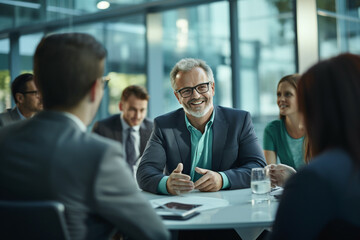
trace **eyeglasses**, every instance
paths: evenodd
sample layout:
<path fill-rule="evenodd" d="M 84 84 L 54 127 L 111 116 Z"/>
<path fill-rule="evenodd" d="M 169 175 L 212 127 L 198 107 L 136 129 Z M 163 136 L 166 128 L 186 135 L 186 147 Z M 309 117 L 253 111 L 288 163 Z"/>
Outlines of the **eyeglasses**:
<path fill-rule="evenodd" d="M 39 96 L 39 91 L 35 90 L 31 91 L 20 92 L 25 95 L 26 94 L 34 94 L 35 96 Z"/>
<path fill-rule="evenodd" d="M 101 82 L 103 83 L 104 89 L 107 87 L 110 80 L 110 77 L 106 76 L 102 76 L 104 77 L 101 77 Z"/>
<path fill-rule="evenodd" d="M 210 81 L 208 82 L 199 84 L 193 87 L 186 87 L 176 91 L 175 92 L 180 94 L 181 96 L 181 97 L 185 98 L 190 97 L 193 93 L 194 88 L 199 94 L 205 93 L 209 91 L 209 84 L 211 83 Z"/>

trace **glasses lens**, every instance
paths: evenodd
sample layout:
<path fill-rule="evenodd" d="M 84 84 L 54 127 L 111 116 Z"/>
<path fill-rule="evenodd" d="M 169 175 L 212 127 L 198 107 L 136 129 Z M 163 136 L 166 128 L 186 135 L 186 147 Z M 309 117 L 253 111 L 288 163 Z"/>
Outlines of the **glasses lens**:
<path fill-rule="evenodd" d="M 179 92 L 182 97 L 188 97 L 192 95 L 192 90 L 194 89 L 190 88 L 187 88 L 183 89 L 180 91 Z"/>
<path fill-rule="evenodd" d="M 198 92 L 199 93 L 204 93 L 208 91 L 209 89 L 209 83 L 203 83 L 205 84 L 201 84 L 196 87 L 196 89 Z"/>

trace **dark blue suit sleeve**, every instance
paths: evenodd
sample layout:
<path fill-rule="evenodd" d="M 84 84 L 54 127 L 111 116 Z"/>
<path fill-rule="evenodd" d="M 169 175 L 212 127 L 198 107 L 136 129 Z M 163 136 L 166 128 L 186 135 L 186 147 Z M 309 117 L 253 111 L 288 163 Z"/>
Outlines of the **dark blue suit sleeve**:
<path fill-rule="evenodd" d="M 241 130 L 239 131 L 238 140 L 239 143 L 237 157 L 236 161 L 230 169 L 223 172 L 227 175 L 231 185 L 229 189 L 235 189 L 246 188 L 250 187 L 250 183 L 251 169 L 254 168 L 267 166 L 266 165 L 264 158 L 263 152 L 260 146 L 252 124 L 250 113 L 246 113 L 246 115 L 244 119 L 244 123 Z M 226 159 L 223 160 L 226 161 Z"/>

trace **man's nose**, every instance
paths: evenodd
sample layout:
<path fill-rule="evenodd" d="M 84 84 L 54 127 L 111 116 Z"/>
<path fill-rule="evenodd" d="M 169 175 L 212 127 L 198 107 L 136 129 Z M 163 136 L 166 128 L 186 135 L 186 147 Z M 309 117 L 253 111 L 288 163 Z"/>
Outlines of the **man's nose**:
<path fill-rule="evenodd" d="M 193 89 L 192 97 L 195 98 L 197 98 L 201 96 L 200 92 L 199 94 L 198 91 L 195 89 Z"/>

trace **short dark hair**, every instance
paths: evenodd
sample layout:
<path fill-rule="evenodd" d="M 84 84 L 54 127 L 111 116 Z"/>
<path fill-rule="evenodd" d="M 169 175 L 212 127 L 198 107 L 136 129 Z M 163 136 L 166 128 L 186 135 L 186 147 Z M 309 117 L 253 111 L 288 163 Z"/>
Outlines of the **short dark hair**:
<path fill-rule="evenodd" d="M 315 156 L 330 148 L 338 147 L 343 149 L 349 153 L 356 165 L 360 166 L 360 109 L 358 105 L 360 101 L 360 57 L 353 54 L 346 53 L 330 59 L 319 62 L 304 73 L 300 79 L 298 86 L 298 97 L 299 111 L 303 113 L 307 134 L 312 155 Z"/>
<path fill-rule="evenodd" d="M 12 95 L 15 102 L 17 104 L 16 93 L 22 93 L 26 91 L 27 91 L 26 83 L 33 80 L 34 78 L 33 74 L 29 73 L 25 73 L 16 77 L 12 83 L 11 86 Z"/>
<path fill-rule="evenodd" d="M 106 49 L 95 38 L 90 35 L 81 33 L 65 33 L 63 34 L 54 34 L 43 38 L 36 49 L 34 57 L 34 77 L 38 88 L 42 95 L 43 103 L 45 109 L 61 106 L 62 107 L 72 107 L 79 103 L 86 95 L 94 83 L 103 73 L 103 69 L 100 64 L 102 60 L 106 57 Z"/>
<path fill-rule="evenodd" d="M 300 74 L 296 73 L 288 75 L 287 75 L 281 78 L 279 82 L 278 81 L 277 90 L 278 90 L 280 84 L 284 82 L 285 82 L 289 83 L 293 88 L 294 86 L 295 91 L 297 91 L 297 88 L 298 82 L 300 78 Z M 281 115 L 279 117 L 284 120 L 285 118 L 285 116 Z"/>
<path fill-rule="evenodd" d="M 120 101 L 124 102 L 127 101 L 130 96 L 133 95 L 137 98 L 143 100 L 149 100 L 149 96 L 147 90 L 143 87 L 136 85 L 130 85 L 123 90 Z"/>

